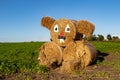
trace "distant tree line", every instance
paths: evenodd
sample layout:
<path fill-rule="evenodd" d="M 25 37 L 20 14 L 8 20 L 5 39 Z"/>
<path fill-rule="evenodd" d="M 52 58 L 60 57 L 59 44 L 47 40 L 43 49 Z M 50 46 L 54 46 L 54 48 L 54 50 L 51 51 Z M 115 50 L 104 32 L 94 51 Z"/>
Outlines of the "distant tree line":
<path fill-rule="evenodd" d="M 96 34 L 92 35 L 92 37 L 90 37 L 89 41 L 120 41 L 120 40 L 119 36 L 111 36 L 109 33 L 105 38 L 102 34 L 94 35 Z M 87 39 L 85 36 L 84 39 Z"/>

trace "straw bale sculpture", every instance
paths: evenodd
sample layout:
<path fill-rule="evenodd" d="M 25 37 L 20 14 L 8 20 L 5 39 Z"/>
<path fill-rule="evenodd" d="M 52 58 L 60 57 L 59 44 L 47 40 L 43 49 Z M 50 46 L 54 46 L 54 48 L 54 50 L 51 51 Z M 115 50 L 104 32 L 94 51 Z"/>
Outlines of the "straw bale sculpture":
<path fill-rule="evenodd" d="M 69 20 L 65 18 L 62 18 L 58 20 L 56 20 L 52 18 L 47 16 L 48 17 L 43 17 L 41 21 L 41 25 L 45 27 L 50 30 L 51 40 L 51 42 L 48 42 L 42 45 L 40 49 L 39 57 L 38 57 L 40 60 L 40 64 L 42 65 L 46 65 L 48 68 L 53 69 L 57 68 L 59 67 L 62 72 L 66 72 L 70 73 L 75 70 L 80 70 L 78 69 L 84 68 L 90 64 L 96 59 L 96 55 L 97 51 L 96 50 L 91 44 L 86 41 L 82 40 L 84 34 L 87 38 L 90 38 L 92 36 L 95 26 L 93 24 L 86 20 L 82 20 L 78 21 L 74 20 Z"/>

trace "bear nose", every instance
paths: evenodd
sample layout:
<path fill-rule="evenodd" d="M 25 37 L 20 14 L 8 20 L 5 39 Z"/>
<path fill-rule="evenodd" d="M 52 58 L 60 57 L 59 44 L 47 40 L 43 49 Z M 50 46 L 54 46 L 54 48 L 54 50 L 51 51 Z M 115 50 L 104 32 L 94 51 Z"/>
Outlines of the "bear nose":
<path fill-rule="evenodd" d="M 60 35 L 62 38 L 64 35 L 64 33 L 61 32 Z"/>
<path fill-rule="evenodd" d="M 64 34 L 65 33 L 61 33 L 58 35 L 58 39 L 64 39 L 65 41 L 66 38 Z"/>

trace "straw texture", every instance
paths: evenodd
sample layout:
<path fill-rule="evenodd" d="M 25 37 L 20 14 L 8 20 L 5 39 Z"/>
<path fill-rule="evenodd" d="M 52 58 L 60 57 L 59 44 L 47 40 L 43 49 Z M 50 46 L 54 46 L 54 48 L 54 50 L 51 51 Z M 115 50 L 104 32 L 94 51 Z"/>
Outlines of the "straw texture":
<path fill-rule="evenodd" d="M 62 72 L 70 72 L 74 70 L 78 70 L 84 68 L 93 62 L 94 62 L 94 61 L 96 58 L 97 51 L 96 50 L 90 43 L 82 41 L 75 41 L 77 42 L 73 42 L 66 46 L 65 50 L 64 48 L 63 57 L 63 63 L 61 69 Z M 70 66 L 65 66 L 68 65 Z"/>
<path fill-rule="evenodd" d="M 61 66 L 62 60 L 62 51 L 60 50 L 62 50 L 56 43 L 52 42 L 47 42 L 49 43 L 46 43 L 41 46 L 39 55 L 38 59 L 40 59 L 40 65 L 45 65 L 49 68 L 53 68 L 53 69 L 59 66 L 60 64 Z"/>
<path fill-rule="evenodd" d="M 94 31 L 95 27 L 92 23 L 86 20 L 81 20 L 79 21 L 78 21 L 76 26 L 77 30 L 78 33 L 85 34 L 86 37 L 89 38 L 91 37 Z"/>

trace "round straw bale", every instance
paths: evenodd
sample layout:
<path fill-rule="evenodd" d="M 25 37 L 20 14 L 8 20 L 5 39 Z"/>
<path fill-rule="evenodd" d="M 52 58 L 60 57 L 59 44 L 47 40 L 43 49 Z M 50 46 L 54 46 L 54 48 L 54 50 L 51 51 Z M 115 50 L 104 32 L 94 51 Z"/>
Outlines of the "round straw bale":
<path fill-rule="evenodd" d="M 63 55 L 63 61 L 61 69 L 62 72 L 70 72 L 74 70 L 78 70 L 79 67 L 79 69 L 84 68 L 94 61 L 95 60 L 97 51 L 96 50 L 90 43 L 82 41 L 75 41 L 77 42 L 72 42 L 68 45 L 66 47 L 64 50 Z"/>
<path fill-rule="evenodd" d="M 52 42 L 47 42 L 49 43 L 45 43 L 45 44 L 41 46 L 39 55 L 38 59 L 40 59 L 40 65 L 45 65 L 49 68 L 52 68 L 53 69 L 59 66 L 62 62 L 62 50 L 61 49 L 56 43 Z"/>
<path fill-rule="evenodd" d="M 82 48 L 79 42 L 77 42 L 78 47 L 77 48 L 78 54 L 80 54 L 80 56 L 81 60 L 80 58 L 81 64 L 82 69 L 83 68 L 87 66 L 93 62 L 95 61 L 97 54 L 96 48 L 89 43 L 87 42 L 84 43 L 84 47 Z M 81 50 L 82 50 L 82 51 L 81 52 Z M 82 54 L 81 55 L 81 53 L 82 53 Z"/>

